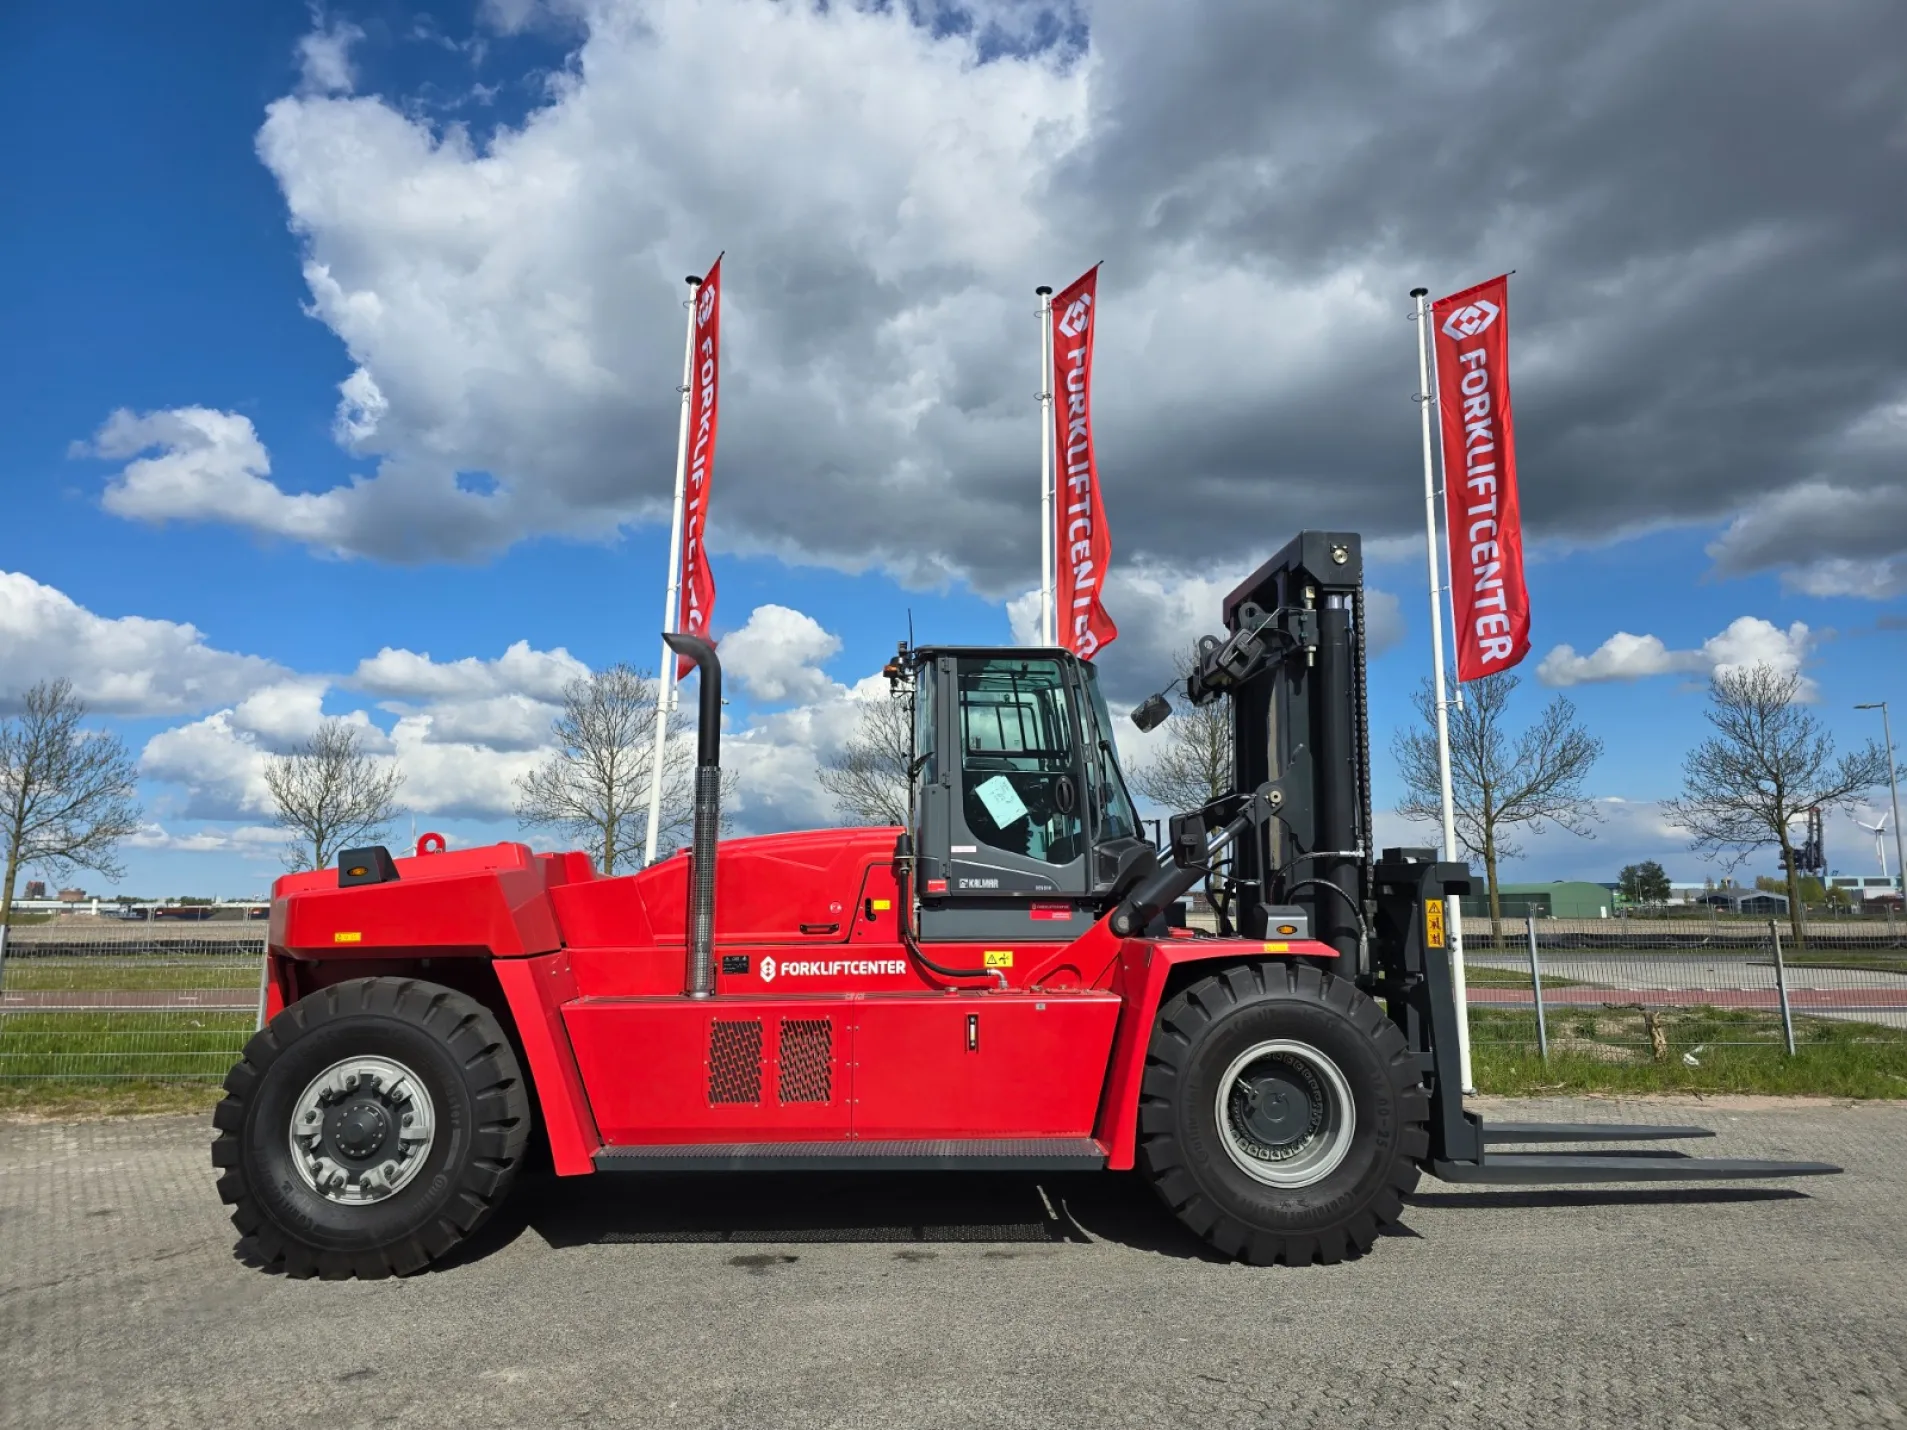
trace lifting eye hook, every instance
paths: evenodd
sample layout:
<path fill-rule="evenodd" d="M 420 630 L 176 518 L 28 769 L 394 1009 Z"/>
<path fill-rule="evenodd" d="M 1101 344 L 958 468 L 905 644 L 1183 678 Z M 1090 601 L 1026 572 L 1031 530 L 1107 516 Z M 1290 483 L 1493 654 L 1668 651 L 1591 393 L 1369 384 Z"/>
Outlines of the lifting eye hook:
<path fill-rule="evenodd" d="M 441 854 L 447 851 L 447 841 L 441 833 L 427 832 L 418 837 L 416 845 L 415 854 L 420 857 L 429 854 Z"/>

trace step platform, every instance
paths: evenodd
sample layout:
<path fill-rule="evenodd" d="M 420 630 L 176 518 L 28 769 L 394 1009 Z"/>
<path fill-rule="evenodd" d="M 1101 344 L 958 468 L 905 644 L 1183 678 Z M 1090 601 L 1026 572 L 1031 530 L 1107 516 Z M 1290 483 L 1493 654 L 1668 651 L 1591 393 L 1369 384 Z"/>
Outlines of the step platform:
<path fill-rule="evenodd" d="M 1572 1152 L 1491 1150 L 1497 1148 L 1583 1143 L 1625 1143 L 1714 1137 L 1712 1130 L 1694 1126 L 1576 1123 L 1491 1123 L 1478 1120 L 1483 1153 L 1477 1162 L 1433 1160 L 1426 1167 L 1438 1180 L 1462 1184 L 1570 1185 L 1579 1184 L 1779 1179 L 1842 1173 L 1842 1167 L 1821 1162 L 1695 1157 L 1676 1149 L 1597 1148 Z"/>
<path fill-rule="evenodd" d="M 595 1168 L 603 1172 L 862 1171 L 1095 1171 L 1105 1167 L 1106 1150 L 1091 1138 L 1039 1138 L 1035 1139 L 876 1140 L 607 1146 L 594 1155 Z"/>

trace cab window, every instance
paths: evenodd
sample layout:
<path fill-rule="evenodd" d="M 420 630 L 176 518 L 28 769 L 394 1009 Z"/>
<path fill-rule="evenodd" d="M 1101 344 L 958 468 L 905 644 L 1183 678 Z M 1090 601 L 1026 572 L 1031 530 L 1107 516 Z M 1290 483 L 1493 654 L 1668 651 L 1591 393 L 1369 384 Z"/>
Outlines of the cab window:
<path fill-rule="evenodd" d="M 963 658 L 957 663 L 963 814 L 974 838 L 992 847 L 1055 865 L 1071 864 L 1083 851 L 1078 755 L 1064 676 L 1057 662 L 1004 658 Z"/>

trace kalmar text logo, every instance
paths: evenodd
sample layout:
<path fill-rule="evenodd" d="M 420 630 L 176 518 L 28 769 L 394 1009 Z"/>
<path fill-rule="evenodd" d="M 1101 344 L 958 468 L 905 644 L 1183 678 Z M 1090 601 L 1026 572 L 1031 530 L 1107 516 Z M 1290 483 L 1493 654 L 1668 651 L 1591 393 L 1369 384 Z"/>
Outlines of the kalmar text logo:
<path fill-rule="evenodd" d="M 1499 308 L 1494 304 L 1480 299 L 1452 312 L 1441 330 L 1454 341 L 1476 336 L 1489 328 L 1499 314 Z"/>

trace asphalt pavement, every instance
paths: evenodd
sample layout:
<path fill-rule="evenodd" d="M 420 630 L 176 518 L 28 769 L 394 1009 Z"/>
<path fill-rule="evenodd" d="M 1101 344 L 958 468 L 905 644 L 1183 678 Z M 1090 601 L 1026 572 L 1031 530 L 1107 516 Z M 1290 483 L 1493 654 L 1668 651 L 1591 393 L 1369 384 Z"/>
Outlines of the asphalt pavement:
<path fill-rule="evenodd" d="M 0 1125 L 0 1425 L 11 1426 L 850 1426 L 884 1427 L 1737 1426 L 1907 1425 L 1907 1219 L 1907 1106 L 1602 1100 L 1491 1104 L 1506 1119 L 1704 1121 L 1722 1135 L 1687 1150 L 1715 1155 L 1824 1158 L 1848 1174 L 1793 1183 L 1546 1191 L 1457 1189 L 1426 1180 L 1401 1229 L 1361 1260 L 1332 1268 L 1257 1269 L 1210 1260 L 1130 1176 L 698 1176 L 537 1181 L 450 1266 L 399 1282 L 295 1282 L 244 1264 L 214 1191 L 204 1119 Z"/>

